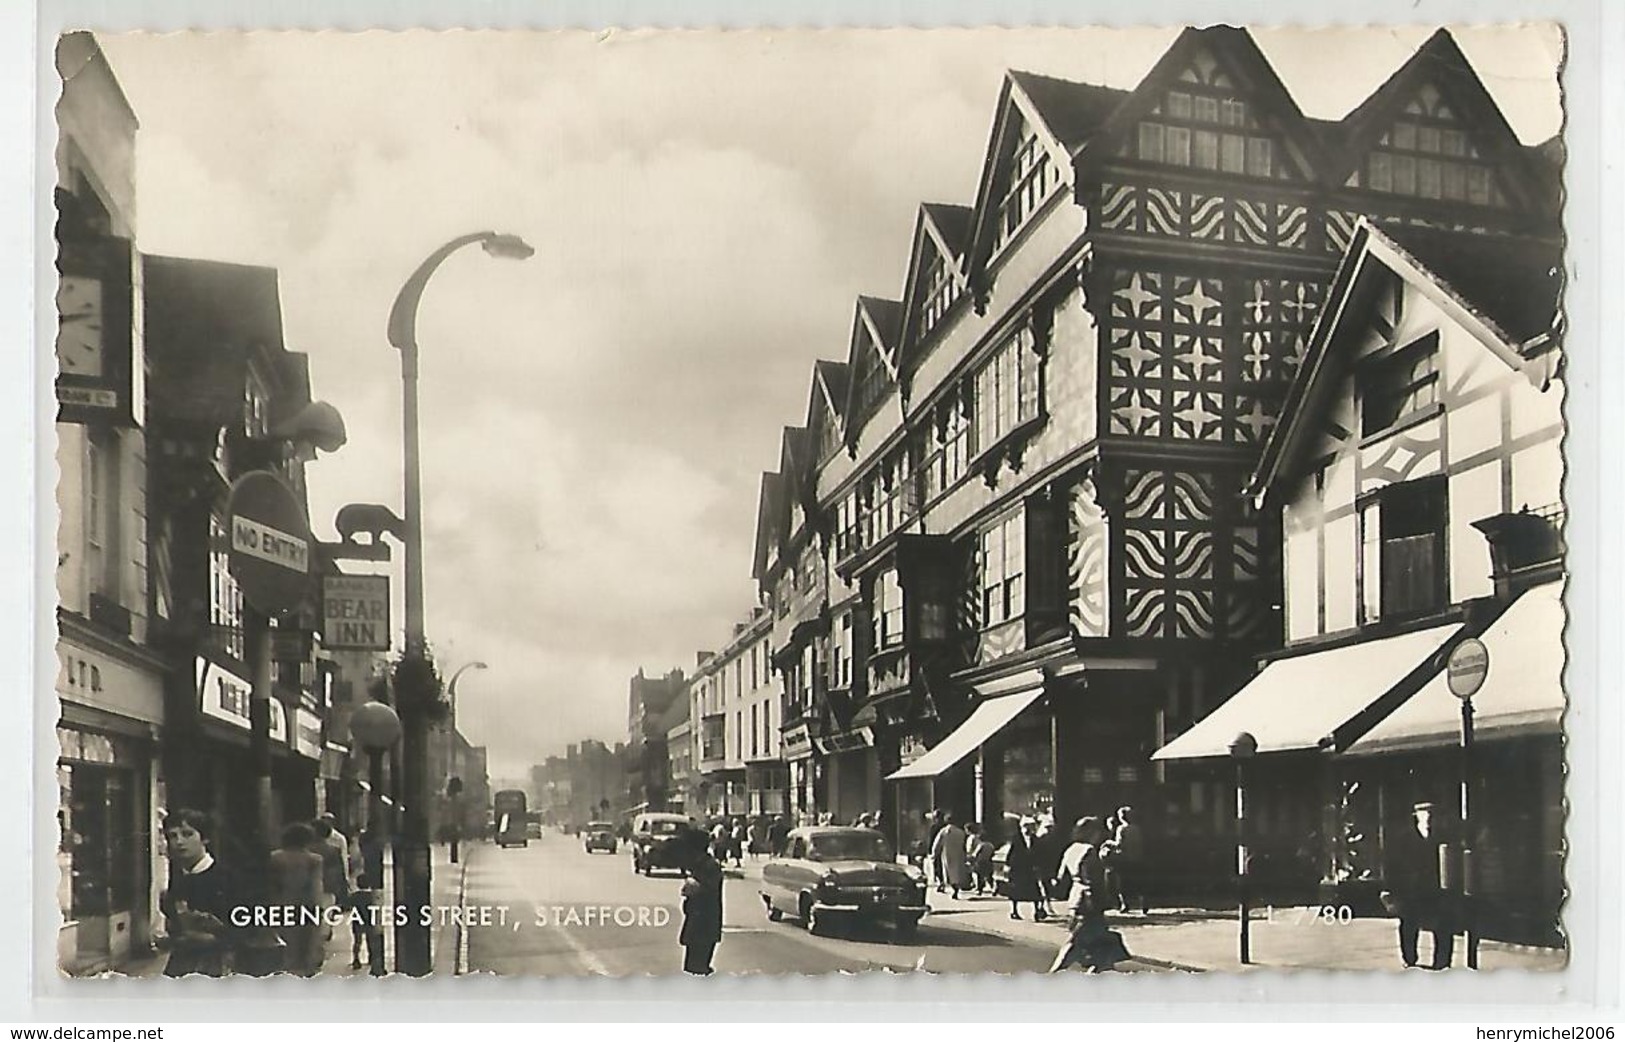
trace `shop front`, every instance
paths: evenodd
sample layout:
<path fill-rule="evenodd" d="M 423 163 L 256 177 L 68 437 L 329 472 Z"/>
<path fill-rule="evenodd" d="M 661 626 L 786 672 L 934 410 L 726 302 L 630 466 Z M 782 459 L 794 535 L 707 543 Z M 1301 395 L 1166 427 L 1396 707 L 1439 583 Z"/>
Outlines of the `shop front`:
<path fill-rule="evenodd" d="M 152 947 L 161 843 L 156 842 L 156 808 L 162 800 L 162 782 L 156 769 L 157 744 L 164 718 L 161 680 L 154 663 L 135 661 L 120 647 L 106 645 L 66 624 L 58 647 L 59 671 L 56 686 L 62 712 L 58 724 L 58 903 L 63 918 L 58 937 L 59 967 L 70 973 L 94 972 L 119 965 Z"/>
<path fill-rule="evenodd" d="M 824 770 L 827 776 L 828 803 L 824 810 L 832 824 L 851 825 L 862 815 L 872 816 L 881 809 L 881 781 L 875 743 L 874 729 L 868 725 L 818 738 L 815 743 L 824 756 Z"/>
<path fill-rule="evenodd" d="M 781 735 L 781 751 L 787 767 L 787 812 L 792 825 L 815 823 L 820 809 L 819 791 L 819 762 L 816 756 L 816 748 L 809 723 L 801 722 L 785 728 Z"/>
<path fill-rule="evenodd" d="M 201 657 L 195 658 L 193 681 L 171 705 L 184 705 L 188 719 L 174 713 L 166 737 L 165 769 L 169 809 L 185 807 L 208 813 L 216 823 L 215 855 L 239 862 L 250 855 L 259 816 L 254 766 L 250 757 L 252 685 L 229 666 Z M 290 767 L 290 712 L 281 700 L 269 699 L 272 793 L 271 821 L 278 825 L 295 819 L 291 814 L 313 817 L 315 767 Z"/>

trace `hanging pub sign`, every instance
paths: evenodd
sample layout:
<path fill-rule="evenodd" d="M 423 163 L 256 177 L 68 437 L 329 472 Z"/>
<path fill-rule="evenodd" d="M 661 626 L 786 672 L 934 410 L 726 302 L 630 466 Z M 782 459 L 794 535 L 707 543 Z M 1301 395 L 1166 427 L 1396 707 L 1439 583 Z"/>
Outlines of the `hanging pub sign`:
<path fill-rule="evenodd" d="M 58 316 L 56 339 L 58 421 L 68 423 L 141 426 L 144 421 L 144 360 L 137 325 L 138 256 L 129 240 L 108 235 L 63 238 L 59 243 L 56 301 Z"/>
<path fill-rule="evenodd" d="M 388 650 L 390 646 L 390 598 L 388 576 L 327 575 L 322 578 L 323 647 L 335 650 Z"/>
<path fill-rule="evenodd" d="M 297 608 L 309 594 L 311 536 L 302 506 L 290 488 L 271 472 L 255 471 L 240 476 L 232 486 L 228 503 L 229 569 L 249 603 L 264 614 L 275 614 Z"/>

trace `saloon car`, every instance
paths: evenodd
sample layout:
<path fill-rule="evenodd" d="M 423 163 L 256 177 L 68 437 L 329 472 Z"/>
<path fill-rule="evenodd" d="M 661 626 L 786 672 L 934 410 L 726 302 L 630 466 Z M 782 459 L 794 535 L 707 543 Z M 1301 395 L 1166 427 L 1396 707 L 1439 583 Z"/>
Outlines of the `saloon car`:
<path fill-rule="evenodd" d="M 808 932 L 819 933 L 833 918 L 890 923 L 901 935 L 910 936 L 928 910 L 925 879 L 918 869 L 898 863 L 884 835 L 869 828 L 823 826 L 791 830 L 782 851 L 763 866 L 760 894 L 769 920 L 780 921 L 786 914 L 796 917 Z"/>
<path fill-rule="evenodd" d="M 582 832 L 584 849 L 588 854 L 600 849 L 613 855 L 618 850 L 618 844 L 613 823 L 602 821 L 589 822 Z"/>
<path fill-rule="evenodd" d="M 651 875 L 655 869 L 683 871 L 684 853 L 679 847 L 684 833 L 692 827 L 691 821 L 683 815 L 672 813 L 640 813 L 634 820 L 632 828 L 633 868 L 636 873 Z"/>

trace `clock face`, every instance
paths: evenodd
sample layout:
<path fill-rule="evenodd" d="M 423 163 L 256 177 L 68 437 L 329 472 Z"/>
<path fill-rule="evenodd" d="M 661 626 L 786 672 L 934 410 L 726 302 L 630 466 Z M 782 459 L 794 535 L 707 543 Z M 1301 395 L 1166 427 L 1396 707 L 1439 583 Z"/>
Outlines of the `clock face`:
<path fill-rule="evenodd" d="M 104 371 L 103 316 L 103 285 L 100 280 L 83 276 L 63 275 L 60 281 L 57 298 L 60 321 L 57 343 L 57 354 L 61 372 L 94 377 L 102 376 Z"/>

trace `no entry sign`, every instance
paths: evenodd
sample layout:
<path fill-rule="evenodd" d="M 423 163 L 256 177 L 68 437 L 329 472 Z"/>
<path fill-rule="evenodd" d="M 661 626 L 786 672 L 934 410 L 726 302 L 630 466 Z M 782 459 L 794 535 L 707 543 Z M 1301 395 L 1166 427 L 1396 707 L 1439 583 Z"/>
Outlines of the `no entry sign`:
<path fill-rule="evenodd" d="M 1458 698 L 1466 699 L 1472 697 L 1482 686 L 1486 679 L 1489 667 L 1489 655 L 1487 647 L 1478 638 L 1467 638 L 1452 651 L 1447 661 L 1447 687 Z"/>
<path fill-rule="evenodd" d="M 294 493 L 274 474 L 257 470 L 241 476 L 232 486 L 228 503 L 228 526 L 230 538 L 229 568 L 249 603 L 263 613 L 273 614 L 294 609 L 306 600 L 309 593 L 311 536 L 303 509 Z"/>

